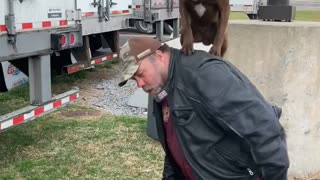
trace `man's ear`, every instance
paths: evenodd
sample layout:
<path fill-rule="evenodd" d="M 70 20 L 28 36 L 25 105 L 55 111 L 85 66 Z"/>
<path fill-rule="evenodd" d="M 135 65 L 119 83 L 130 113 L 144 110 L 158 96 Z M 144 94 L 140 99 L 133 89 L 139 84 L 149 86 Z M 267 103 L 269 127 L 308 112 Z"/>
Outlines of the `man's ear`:
<path fill-rule="evenodd" d="M 155 53 L 156 58 L 162 62 L 164 62 L 165 57 L 164 59 L 164 53 L 162 51 L 158 50 L 156 50 Z"/>

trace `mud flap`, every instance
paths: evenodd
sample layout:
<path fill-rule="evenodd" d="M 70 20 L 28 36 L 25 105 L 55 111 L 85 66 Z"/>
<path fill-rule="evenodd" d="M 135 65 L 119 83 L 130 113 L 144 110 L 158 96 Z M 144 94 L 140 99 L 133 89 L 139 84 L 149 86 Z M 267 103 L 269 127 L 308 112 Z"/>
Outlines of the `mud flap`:
<path fill-rule="evenodd" d="M 12 64 L 8 62 L 1 62 L 0 65 L 0 92 L 5 92 L 17 87 L 18 87 L 28 82 L 28 77 L 21 71 Z"/>

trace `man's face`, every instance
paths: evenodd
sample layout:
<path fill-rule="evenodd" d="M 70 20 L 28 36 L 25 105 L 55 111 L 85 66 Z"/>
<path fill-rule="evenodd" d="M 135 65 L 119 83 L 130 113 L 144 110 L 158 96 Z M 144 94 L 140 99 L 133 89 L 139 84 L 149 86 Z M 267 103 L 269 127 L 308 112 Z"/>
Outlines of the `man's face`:
<path fill-rule="evenodd" d="M 167 74 L 168 70 L 167 64 L 164 59 L 166 56 L 160 51 L 156 51 L 155 55 L 147 57 L 141 61 L 140 65 L 137 71 L 133 77 L 132 77 L 136 82 L 138 87 L 143 89 L 146 92 L 153 95 L 159 93 L 162 88 L 166 79 Z"/>

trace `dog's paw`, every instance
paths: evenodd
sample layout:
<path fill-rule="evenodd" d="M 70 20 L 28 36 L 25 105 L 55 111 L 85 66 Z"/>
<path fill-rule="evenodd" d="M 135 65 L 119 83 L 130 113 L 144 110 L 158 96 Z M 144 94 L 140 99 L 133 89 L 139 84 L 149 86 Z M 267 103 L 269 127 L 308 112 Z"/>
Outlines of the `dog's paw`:
<path fill-rule="evenodd" d="M 216 56 L 220 56 L 221 58 L 221 48 L 218 48 L 214 46 L 212 46 L 209 51 L 209 53 Z"/>
<path fill-rule="evenodd" d="M 182 52 L 186 55 L 190 55 L 194 53 L 193 49 L 193 45 L 191 44 L 192 45 L 188 44 L 190 45 L 183 45 L 181 49 Z"/>
<path fill-rule="evenodd" d="M 191 30 L 184 30 L 182 34 L 181 33 L 180 42 L 182 47 L 181 50 L 185 55 L 191 55 L 193 52 L 193 35 Z"/>

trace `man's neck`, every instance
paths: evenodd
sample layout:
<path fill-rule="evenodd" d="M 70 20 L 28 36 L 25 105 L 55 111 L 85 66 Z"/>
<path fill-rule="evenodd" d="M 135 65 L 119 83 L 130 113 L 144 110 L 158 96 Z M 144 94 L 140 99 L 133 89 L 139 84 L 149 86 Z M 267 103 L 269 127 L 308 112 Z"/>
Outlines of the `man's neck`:
<path fill-rule="evenodd" d="M 164 84 L 167 82 L 170 71 L 170 63 L 171 61 L 170 52 L 166 52 L 165 55 L 165 67 L 163 72 L 162 75 L 163 82 L 165 82 Z"/>
<path fill-rule="evenodd" d="M 172 54 L 171 55 L 172 50 L 168 51 L 170 52 L 166 52 L 166 57 L 165 66 L 164 70 L 162 74 L 162 78 L 164 83 L 162 89 L 156 94 L 155 99 L 157 102 L 161 102 L 167 95 L 168 87 L 171 75 L 172 71 L 172 69 L 171 71 L 173 65 Z"/>

